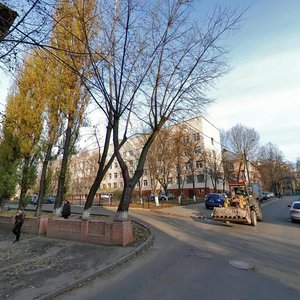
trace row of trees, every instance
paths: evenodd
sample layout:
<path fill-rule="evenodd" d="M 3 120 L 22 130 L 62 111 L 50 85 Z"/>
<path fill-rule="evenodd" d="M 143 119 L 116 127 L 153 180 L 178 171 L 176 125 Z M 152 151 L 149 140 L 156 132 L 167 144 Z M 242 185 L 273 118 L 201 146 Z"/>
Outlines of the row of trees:
<path fill-rule="evenodd" d="M 238 124 L 227 131 L 222 132 L 221 137 L 223 148 L 223 158 L 224 172 L 225 176 L 228 181 L 236 181 L 245 180 L 249 182 L 261 182 L 265 190 L 273 191 L 275 193 L 282 192 L 284 186 L 290 181 L 290 188 L 292 189 L 296 187 L 298 178 L 296 166 L 292 163 L 285 160 L 284 155 L 280 149 L 275 145 L 271 143 L 261 146 L 259 143 L 259 133 L 253 128 L 249 128 L 241 124 Z"/>
<path fill-rule="evenodd" d="M 61 155 L 61 166 L 58 180 L 55 213 L 59 214 L 66 189 L 67 166 L 84 119 L 84 113 L 90 100 L 98 105 L 97 119 L 103 120 L 104 142 L 98 161 L 98 170 L 88 195 L 83 214 L 88 216 L 96 192 L 106 172 L 113 160 L 117 159 L 122 171 L 124 187 L 116 218 L 126 218 L 133 190 L 142 175 L 149 150 L 162 128 L 172 122 L 177 122 L 192 114 L 199 115 L 212 101 L 205 95 L 215 79 L 225 74 L 228 70 L 226 63 L 226 51 L 220 43 L 226 33 L 235 30 L 241 19 L 243 11 L 216 8 L 207 20 L 199 20 L 191 17 L 193 1 L 176 0 L 154 1 L 114 0 L 58 0 L 51 6 L 48 1 L 26 0 L 30 8 L 20 18 L 11 35 L 3 40 L 6 45 L 6 52 L 0 57 L 5 58 L 21 43 L 37 46 L 26 57 L 22 69 L 18 73 L 14 88 L 8 98 L 6 113 L 3 125 L 3 135 L 0 152 L 7 148 L 10 166 L 1 171 L 4 178 L 9 178 L 9 172 L 15 168 L 21 191 L 21 200 L 31 185 L 39 160 L 43 166 L 40 184 L 39 204 L 44 194 L 48 165 L 52 158 Z M 131 175 L 121 150 L 128 137 L 145 132 L 149 133 L 140 151 L 135 170 Z M 36 18 L 30 22 L 24 22 L 33 11 L 42 18 Z M 3 193 L 0 198 L 6 201 L 9 195 L 3 195 L 7 185 L 3 183 Z M 110 154 L 108 150 L 112 142 L 114 146 L 114 152 Z M 19 41 L 14 40 L 14 34 L 19 37 Z"/>

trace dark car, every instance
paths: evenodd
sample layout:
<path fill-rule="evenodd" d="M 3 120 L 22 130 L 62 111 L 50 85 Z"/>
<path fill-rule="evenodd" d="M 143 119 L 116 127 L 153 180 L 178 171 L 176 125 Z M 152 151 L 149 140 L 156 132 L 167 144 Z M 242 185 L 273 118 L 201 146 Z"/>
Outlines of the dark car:
<path fill-rule="evenodd" d="M 211 193 L 206 195 L 205 196 L 205 205 L 207 209 L 209 209 L 215 207 L 219 207 L 224 205 L 224 203 L 226 195 L 221 193 Z"/>
<path fill-rule="evenodd" d="M 44 199 L 44 203 L 49 204 L 53 204 L 55 201 L 55 196 L 49 195 L 50 196 L 46 196 Z"/>

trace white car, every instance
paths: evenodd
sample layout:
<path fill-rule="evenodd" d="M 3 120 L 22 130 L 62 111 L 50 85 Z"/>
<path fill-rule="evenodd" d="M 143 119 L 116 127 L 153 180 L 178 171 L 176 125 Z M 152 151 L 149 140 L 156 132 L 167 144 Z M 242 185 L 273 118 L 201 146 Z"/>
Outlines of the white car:
<path fill-rule="evenodd" d="M 292 222 L 299 221 L 300 221 L 300 201 L 296 201 L 291 204 L 293 205 L 288 205 L 289 208 L 290 206 L 290 211 L 289 211 L 291 219 Z"/>
<path fill-rule="evenodd" d="M 112 198 L 112 193 L 101 193 L 100 195 L 100 199 L 107 200 L 111 200 Z"/>

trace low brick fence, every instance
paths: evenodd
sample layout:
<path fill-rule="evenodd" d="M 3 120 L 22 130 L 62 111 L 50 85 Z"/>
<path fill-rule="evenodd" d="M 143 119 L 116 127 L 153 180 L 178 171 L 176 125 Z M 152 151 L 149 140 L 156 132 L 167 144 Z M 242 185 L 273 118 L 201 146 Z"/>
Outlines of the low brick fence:
<path fill-rule="evenodd" d="M 48 237 L 66 239 L 78 241 L 98 244 L 113 245 L 120 245 L 124 246 L 127 245 L 133 241 L 133 231 L 132 224 L 130 220 L 115 221 L 102 221 L 90 219 L 83 219 L 73 218 L 65 219 L 58 217 L 49 218 L 48 224 L 47 235 Z"/>
<path fill-rule="evenodd" d="M 24 223 L 22 227 L 22 232 L 33 234 L 41 235 L 45 235 L 47 230 L 48 218 L 49 217 L 26 217 Z M 0 216 L 0 227 L 8 230 L 12 230 L 14 225 L 14 217 L 2 216 Z"/>
<path fill-rule="evenodd" d="M 83 242 L 106 245 L 112 245 L 125 246 L 133 242 L 133 228 L 130 220 L 125 220 L 103 221 L 99 220 L 74 218 L 64 219 L 60 217 L 26 217 L 22 228 L 22 232 L 39 235 L 45 235 L 52 238 L 65 239 Z M 14 222 L 14 217 L 0 216 L 0 227 L 5 229 L 12 230 Z"/>

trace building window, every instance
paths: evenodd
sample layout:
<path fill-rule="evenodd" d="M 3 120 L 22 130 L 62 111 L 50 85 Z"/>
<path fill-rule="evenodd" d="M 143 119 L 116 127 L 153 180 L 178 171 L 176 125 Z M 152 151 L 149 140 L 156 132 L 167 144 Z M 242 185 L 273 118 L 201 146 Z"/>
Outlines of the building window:
<path fill-rule="evenodd" d="M 196 146 L 194 150 L 195 154 L 200 154 L 201 152 L 201 147 L 197 146 L 197 148 Z"/>
<path fill-rule="evenodd" d="M 173 179 L 174 178 L 170 177 L 168 179 L 168 184 L 173 184 Z"/>
<path fill-rule="evenodd" d="M 192 164 L 190 163 L 186 163 L 185 166 L 186 170 L 191 170 L 192 168 Z"/>
<path fill-rule="evenodd" d="M 143 186 L 148 186 L 148 184 L 147 180 L 143 180 Z"/>
<path fill-rule="evenodd" d="M 114 168 L 118 168 L 118 163 L 116 161 L 114 164 Z"/>
<path fill-rule="evenodd" d="M 196 167 L 199 168 L 203 168 L 203 162 L 201 161 L 197 161 L 196 163 Z"/>
<path fill-rule="evenodd" d="M 187 175 L 187 183 L 193 183 L 194 179 L 194 176 L 193 175 L 189 175 L 188 177 Z"/>
<path fill-rule="evenodd" d="M 119 188 L 123 188 L 123 182 L 120 182 L 119 184 Z"/>
<path fill-rule="evenodd" d="M 111 188 L 111 183 L 108 183 L 108 188 Z"/>
<path fill-rule="evenodd" d="M 214 139 L 215 138 L 211 137 L 211 144 L 214 145 Z"/>
<path fill-rule="evenodd" d="M 109 173 L 109 179 L 112 179 L 112 175 L 113 174 Z"/>
<path fill-rule="evenodd" d="M 114 183 L 113 185 L 116 190 L 117 187 L 117 183 Z"/>
<path fill-rule="evenodd" d="M 193 135 L 193 139 L 196 143 L 196 141 L 200 141 L 200 133 L 198 132 L 199 133 L 194 133 Z"/>
<path fill-rule="evenodd" d="M 186 144 L 190 143 L 189 142 L 189 136 L 187 135 L 183 137 L 183 142 Z"/>
<path fill-rule="evenodd" d="M 197 175 L 197 182 L 200 183 L 204 182 L 204 174 L 201 174 Z"/>
<path fill-rule="evenodd" d="M 214 160 L 216 160 L 216 151 L 214 150 L 212 150 Z"/>
<path fill-rule="evenodd" d="M 114 173 L 114 178 L 117 178 L 118 176 L 118 174 L 116 173 Z"/>

